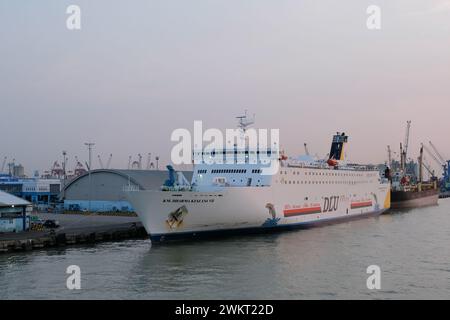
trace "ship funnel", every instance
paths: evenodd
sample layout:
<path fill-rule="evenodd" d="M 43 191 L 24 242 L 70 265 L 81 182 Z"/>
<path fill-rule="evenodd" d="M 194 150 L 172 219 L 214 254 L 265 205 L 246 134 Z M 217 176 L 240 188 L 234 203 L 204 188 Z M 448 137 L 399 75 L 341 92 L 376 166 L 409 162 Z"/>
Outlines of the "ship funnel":
<path fill-rule="evenodd" d="M 348 136 L 344 133 L 341 133 L 337 132 L 337 134 L 333 136 L 330 153 L 329 155 L 329 159 L 338 160 L 344 160 L 344 147 L 348 140 Z"/>

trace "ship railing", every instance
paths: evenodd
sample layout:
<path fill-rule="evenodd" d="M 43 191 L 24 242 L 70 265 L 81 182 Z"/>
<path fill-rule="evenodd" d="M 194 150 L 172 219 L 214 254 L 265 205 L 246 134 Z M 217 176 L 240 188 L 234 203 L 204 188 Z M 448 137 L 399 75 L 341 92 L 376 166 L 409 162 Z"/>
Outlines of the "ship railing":
<path fill-rule="evenodd" d="M 335 170 L 336 168 L 328 165 L 328 164 L 320 162 L 316 163 L 289 162 L 288 164 L 287 162 L 287 167 L 317 169 L 322 169 Z M 353 165 L 341 166 L 336 167 L 340 170 L 355 171 L 355 170 L 362 171 L 378 171 L 378 169 L 374 167 L 370 166 L 355 165 L 351 164 Z"/>

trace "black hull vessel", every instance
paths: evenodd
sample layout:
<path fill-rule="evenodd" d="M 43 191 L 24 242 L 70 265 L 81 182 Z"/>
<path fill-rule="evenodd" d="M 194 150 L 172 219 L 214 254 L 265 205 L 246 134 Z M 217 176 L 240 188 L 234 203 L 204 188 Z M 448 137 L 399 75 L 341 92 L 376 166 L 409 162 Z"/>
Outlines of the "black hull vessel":
<path fill-rule="evenodd" d="M 391 208 L 411 208 L 427 206 L 433 205 L 437 205 L 439 196 L 439 189 L 427 189 L 429 190 L 415 191 L 414 190 L 408 191 L 391 191 Z"/>

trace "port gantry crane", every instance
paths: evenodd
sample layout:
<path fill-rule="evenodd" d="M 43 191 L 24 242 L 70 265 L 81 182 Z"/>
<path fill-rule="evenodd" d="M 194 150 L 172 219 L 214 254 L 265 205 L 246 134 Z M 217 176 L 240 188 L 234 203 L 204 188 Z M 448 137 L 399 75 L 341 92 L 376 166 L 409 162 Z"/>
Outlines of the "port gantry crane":
<path fill-rule="evenodd" d="M 431 151 L 428 147 L 424 145 L 424 148 L 427 152 L 437 164 L 443 168 L 443 176 L 441 182 L 441 189 L 444 191 L 450 191 L 450 160 L 445 160 L 431 141 L 429 141 L 429 144 L 434 152 Z"/>

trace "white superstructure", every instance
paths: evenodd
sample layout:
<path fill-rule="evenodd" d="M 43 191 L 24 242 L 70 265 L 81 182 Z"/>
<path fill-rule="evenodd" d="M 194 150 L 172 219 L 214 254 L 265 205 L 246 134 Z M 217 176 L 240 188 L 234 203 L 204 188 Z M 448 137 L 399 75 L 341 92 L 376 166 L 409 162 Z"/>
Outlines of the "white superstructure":
<path fill-rule="evenodd" d="M 346 134 L 334 135 L 329 160 L 315 160 L 310 157 L 293 159 L 287 157 L 276 150 L 270 149 L 257 151 L 249 149 L 215 150 L 194 151 L 205 160 L 194 166 L 192 181 L 189 183 L 169 166 L 170 178 L 162 189 L 153 191 L 129 189 L 127 195 L 152 240 L 157 241 L 196 237 L 219 233 L 232 233 L 251 232 L 282 228 L 305 227 L 347 219 L 353 219 L 381 213 L 390 207 L 390 186 L 388 181 L 380 177 L 378 170 L 356 165 L 346 165 L 343 156 L 343 149 L 347 139 Z M 212 153 L 217 157 L 233 154 L 236 161 L 240 154 L 246 160 L 232 163 L 208 164 Z M 269 166 L 267 159 L 276 161 L 280 166 L 276 174 L 264 175 L 263 170 Z M 247 160 L 252 152 L 256 152 L 258 160 L 255 164 Z"/>

